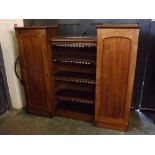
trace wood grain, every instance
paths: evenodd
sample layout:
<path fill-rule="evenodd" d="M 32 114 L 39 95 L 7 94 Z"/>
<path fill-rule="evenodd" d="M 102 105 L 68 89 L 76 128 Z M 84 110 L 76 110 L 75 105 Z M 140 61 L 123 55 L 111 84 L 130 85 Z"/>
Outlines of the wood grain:
<path fill-rule="evenodd" d="M 132 28 L 128 29 L 122 27 L 118 29 L 114 28 L 104 29 L 104 27 L 99 27 L 97 30 L 97 62 L 96 85 L 96 103 L 95 117 L 96 125 L 107 127 L 109 126 L 111 128 L 116 129 L 116 126 L 128 126 L 129 115 L 131 103 L 133 86 L 134 75 L 136 63 L 137 50 L 138 42 L 139 29 Z M 121 127 L 123 131 L 125 130 Z"/>
<path fill-rule="evenodd" d="M 44 28 L 15 28 L 18 41 L 19 48 L 19 52 L 21 59 L 20 63 L 21 73 L 22 79 L 24 79 L 24 85 L 26 96 L 27 103 L 26 104 L 27 111 L 32 111 L 36 114 L 45 115 L 51 115 L 52 111 L 53 111 L 52 104 L 53 104 L 52 99 L 52 88 L 51 77 L 48 75 L 51 75 L 51 70 L 49 60 L 50 59 L 48 55 L 49 55 L 47 40 L 46 29 Z"/>

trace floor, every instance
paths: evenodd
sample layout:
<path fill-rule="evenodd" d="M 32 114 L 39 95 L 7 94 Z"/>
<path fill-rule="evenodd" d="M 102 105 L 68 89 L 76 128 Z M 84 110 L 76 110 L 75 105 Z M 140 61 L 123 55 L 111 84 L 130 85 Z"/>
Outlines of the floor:
<path fill-rule="evenodd" d="M 119 135 L 129 134 L 136 135 L 146 135 L 155 134 L 155 125 L 154 125 L 152 120 L 147 117 L 143 114 L 138 112 L 132 111 L 129 123 L 129 131 L 127 132 L 114 131 L 114 130 L 98 128 L 99 127 L 94 127 L 92 123 L 73 120 L 64 118 L 56 117 L 52 119 L 50 118 L 43 117 L 27 114 L 25 111 L 21 110 L 22 111 L 15 110 L 11 110 L 0 117 L 0 134 L 3 135 L 65 135 L 114 135 L 112 134 Z"/>

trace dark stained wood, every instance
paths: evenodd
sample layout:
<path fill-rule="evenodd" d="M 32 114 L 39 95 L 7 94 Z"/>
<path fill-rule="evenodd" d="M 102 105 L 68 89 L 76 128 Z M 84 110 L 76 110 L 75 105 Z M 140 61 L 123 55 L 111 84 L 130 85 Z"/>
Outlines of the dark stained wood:
<path fill-rule="evenodd" d="M 52 26 L 54 27 L 46 27 L 46 30 L 47 42 L 49 39 L 56 38 L 58 37 L 58 27 L 56 26 Z M 48 45 L 49 45 L 49 44 L 48 43 Z"/>
<path fill-rule="evenodd" d="M 72 64 L 60 63 L 56 63 L 52 65 L 56 68 L 55 69 L 54 71 L 56 72 L 60 70 L 62 71 L 66 71 L 75 72 L 76 69 L 77 72 L 86 73 L 92 73 L 96 74 L 96 66 L 88 65 L 82 65 Z"/>
<path fill-rule="evenodd" d="M 54 81 L 55 89 L 54 90 L 55 92 L 61 89 L 63 89 L 68 88 L 68 89 L 80 91 L 93 92 L 95 93 L 95 84 L 85 83 L 80 83 L 69 81 L 65 81 L 61 80 L 61 81 L 54 78 L 55 80 Z M 78 85 L 78 87 L 75 86 Z"/>
<path fill-rule="evenodd" d="M 100 122 L 96 121 L 95 121 L 94 125 L 98 127 L 110 129 L 121 131 L 127 132 L 128 130 L 128 125 L 124 125 L 111 123 L 103 123 L 99 121 Z"/>
<path fill-rule="evenodd" d="M 72 103 L 74 102 L 65 101 L 61 101 L 57 103 L 56 107 L 55 114 L 58 116 L 74 119 L 85 121 L 94 121 L 94 105 L 85 104 L 77 102 Z"/>
<path fill-rule="evenodd" d="M 48 65 L 48 80 L 47 84 L 48 91 L 46 92 L 49 97 L 51 96 L 50 100 L 49 98 L 49 103 L 51 106 L 53 110 L 53 113 L 52 113 L 54 117 L 54 101 L 55 103 L 54 96 L 54 79 L 50 77 L 54 74 L 52 59 L 51 59 L 52 57 L 51 46 L 49 42 L 49 38 L 54 38 L 58 37 L 58 27 L 48 28 L 50 27 L 46 28 L 46 41 L 48 53 L 47 51 L 46 55 L 47 53 L 46 58 Z M 48 84 L 49 83 L 51 83 L 51 85 Z"/>
<path fill-rule="evenodd" d="M 43 115 L 52 115 L 53 108 L 52 107 L 52 87 L 51 76 L 50 78 L 51 73 L 49 61 L 48 50 L 47 42 L 46 29 L 44 28 L 27 28 L 15 28 L 19 46 L 19 51 L 21 59 L 20 63 L 21 73 L 22 78 L 24 81 L 24 86 L 26 94 L 27 104 L 26 102 L 26 107 L 27 111 L 32 112 L 36 114 Z"/>
<path fill-rule="evenodd" d="M 138 39 L 139 29 L 127 29 L 122 26 L 121 25 L 121 29 L 106 29 L 103 27 L 99 27 L 97 30 L 97 62 L 96 85 L 96 106 L 95 117 L 96 125 L 99 126 L 115 129 L 119 129 L 125 131 L 126 131 L 128 124 L 129 115 L 131 103 L 134 76 L 136 61 L 137 51 Z"/>
<path fill-rule="evenodd" d="M 62 110 L 56 110 L 55 113 L 56 116 L 58 116 L 72 119 L 84 121 L 88 121 L 93 122 L 94 120 L 94 116 L 93 115 L 83 114 L 75 112 L 66 111 Z"/>
<path fill-rule="evenodd" d="M 124 104 L 126 96 L 126 89 L 127 85 L 129 64 L 130 50 L 131 45 L 130 39 L 118 37 L 116 37 L 111 38 L 105 38 L 103 41 L 103 50 L 104 52 L 102 56 L 101 54 L 102 60 L 103 58 L 101 65 L 101 72 L 103 77 L 101 77 L 101 83 L 100 87 L 101 87 L 104 94 L 104 95 L 101 96 L 102 105 L 100 108 L 100 116 L 107 117 L 122 118 L 124 113 Z"/>

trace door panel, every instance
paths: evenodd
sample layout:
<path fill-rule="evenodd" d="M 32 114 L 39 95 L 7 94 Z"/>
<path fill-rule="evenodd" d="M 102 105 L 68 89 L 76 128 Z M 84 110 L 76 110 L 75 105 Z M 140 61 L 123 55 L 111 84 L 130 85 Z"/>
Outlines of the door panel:
<path fill-rule="evenodd" d="M 48 56 L 48 51 L 46 41 L 46 31 L 43 29 L 25 29 L 19 30 L 21 29 L 16 29 L 16 32 L 19 43 L 20 55 L 21 59 L 20 63 L 22 79 L 23 78 L 26 95 L 27 101 L 26 108 L 27 106 L 27 111 L 39 114 L 47 115 L 51 113 L 52 111 L 52 104 L 51 95 L 48 93 L 52 94 L 51 90 L 51 86 L 50 71 L 49 63 L 48 59 L 50 59 Z"/>
<path fill-rule="evenodd" d="M 100 109 L 100 116 L 102 117 L 107 116 L 105 117 L 123 118 L 124 110 L 124 104 L 126 95 L 126 91 L 128 72 L 129 63 L 130 49 L 131 44 L 130 43 L 130 39 L 119 37 L 115 38 L 110 37 L 112 38 L 105 38 L 103 41 L 103 60 L 101 66 L 102 66 L 101 73 L 103 73 L 103 76 L 101 76 L 101 86 L 102 90 L 105 94 L 101 96 L 102 105 Z"/>
<path fill-rule="evenodd" d="M 103 124 L 104 127 L 108 127 L 108 125 L 116 129 L 127 130 L 130 107 L 131 103 L 133 86 L 134 76 L 136 61 L 137 52 L 138 36 L 139 30 L 133 29 L 119 29 L 113 28 L 115 29 L 97 29 L 97 59 L 96 92 L 96 109 L 95 118 L 96 122 L 104 123 Z"/>
<path fill-rule="evenodd" d="M 38 106 L 42 107 L 46 102 L 45 90 L 45 86 L 44 71 L 43 65 L 42 46 L 42 41 L 40 38 L 31 36 L 29 37 L 23 37 L 21 43 L 22 41 L 22 46 L 24 58 L 25 71 L 26 73 L 28 91 L 29 101 L 30 106 Z M 36 59 L 38 60 L 35 60 Z M 45 100 L 45 103 L 44 102 Z"/>

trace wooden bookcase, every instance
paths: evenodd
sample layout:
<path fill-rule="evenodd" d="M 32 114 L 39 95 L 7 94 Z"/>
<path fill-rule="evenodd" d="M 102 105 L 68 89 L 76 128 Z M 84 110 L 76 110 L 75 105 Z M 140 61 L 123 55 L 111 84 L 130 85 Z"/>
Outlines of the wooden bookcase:
<path fill-rule="evenodd" d="M 68 118 L 94 122 L 96 126 L 114 129 L 118 130 L 127 131 L 130 111 L 133 87 L 135 69 L 138 44 L 139 29 L 139 25 L 127 24 L 123 25 L 117 24 L 112 24 L 108 25 L 102 25 L 97 27 L 97 38 L 87 37 L 59 37 L 57 26 L 47 27 L 43 27 L 15 28 L 18 41 L 20 57 L 21 79 L 23 81 L 27 100 L 26 108 L 27 112 L 50 117 L 57 116 L 66 117 Z"/>

